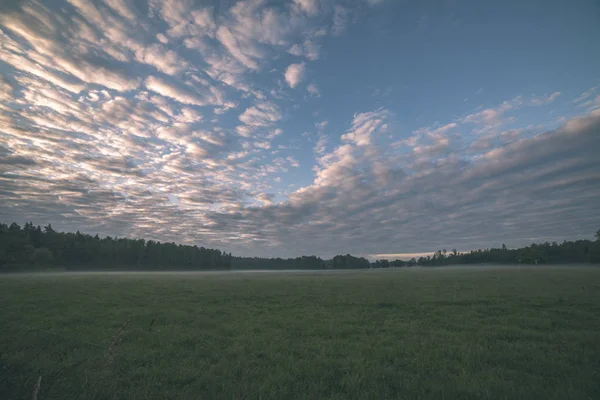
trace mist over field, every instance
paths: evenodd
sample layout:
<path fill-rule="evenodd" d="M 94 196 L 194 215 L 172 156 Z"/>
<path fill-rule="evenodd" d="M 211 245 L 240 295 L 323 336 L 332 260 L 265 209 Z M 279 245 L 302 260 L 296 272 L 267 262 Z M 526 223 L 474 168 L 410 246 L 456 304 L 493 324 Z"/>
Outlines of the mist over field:
<path fill-rule="evenodd" d="M 218 278 L 241 277 L 267 275 L 275 276 L 282 275 L 347 275 L 378 274 L 393 273 L 401 268 L 390 267 L 385 269 L 355 270 L 351 269 L 343 270 L 289 270 L 284 269 L 206 271 L 187 271 L 183 270 L 165 271 L 105 271 L 101 270 L 95 271 L 61 271 L 15 272 L 0 274 L 0 278 L 13 276 L 19 278 L 34 277 L 96 277 L 166 277 L 200 279 L 204 277 Z M 583 268 L 599 268 L 588 264 L 550 265 L 536 266 L 511 264 L 509 265 L 453 265 L 433 267 L 419 267 L 403 268 L 402 271 L 417 273 L 441 271 L 466 271 L 497 272 L 503 270 L 523 270 L 534 269 L 565 270 Z"/>

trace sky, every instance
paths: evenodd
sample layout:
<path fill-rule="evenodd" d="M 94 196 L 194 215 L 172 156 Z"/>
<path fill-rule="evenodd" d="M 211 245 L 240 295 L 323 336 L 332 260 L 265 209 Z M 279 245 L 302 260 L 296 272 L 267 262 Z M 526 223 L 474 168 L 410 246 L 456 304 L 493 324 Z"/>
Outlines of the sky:
<path fill-rule="evenodd" d="M 2 0 L 0 7 L 0 222 L 32 222 L 59 230 L 195 244 L 247 256 L 290 257 L 313 254 L 323 257 L 349 253 L 372 258 L 406 257 L 439 249 L 473 249 L 591 238 L 600 226 L 600 4 L 594 0 L 565 1 L 267 0 L 68 0 L 26 1 Z"/>

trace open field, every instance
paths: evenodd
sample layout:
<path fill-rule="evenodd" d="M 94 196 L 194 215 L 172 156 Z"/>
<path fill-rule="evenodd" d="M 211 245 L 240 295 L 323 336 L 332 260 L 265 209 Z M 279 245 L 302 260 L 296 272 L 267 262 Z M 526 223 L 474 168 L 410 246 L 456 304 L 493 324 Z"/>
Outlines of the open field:
<path fill-rule="evenodd" d="M 420 269 L 324 273 L 202 274 L 153 274 L 0 276 L 0 399 L 30 399 L 38 376 L 42 376 L 38 399 L 475 399 L 600 399 L 600 268 L 566 267 L 562 268 L 542 267 L 538 268 L 480 268 Z M 128 321 L 122 333 L 116 333 Z"/>

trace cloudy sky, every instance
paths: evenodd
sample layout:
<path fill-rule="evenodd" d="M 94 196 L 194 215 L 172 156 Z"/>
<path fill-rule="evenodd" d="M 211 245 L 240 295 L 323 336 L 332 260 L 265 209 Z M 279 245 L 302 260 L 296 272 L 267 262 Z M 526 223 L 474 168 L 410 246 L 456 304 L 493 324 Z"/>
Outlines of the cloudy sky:
<path fill-rule="evenodd" d="M 257 0 L 46 0 L 26 1 L 2 0 L 0 7 L 0 222 L 52 223 L 55 229 L 154 239 L 214 247 L 239 255 L 281 256 L 353 254 L 371 256 L 429 252 L 441 248 L 464 250 L 505 244 L 511 248 L 536 242 L 593 237 L 600 224 L 600 6 L 596 0 L 565 1 Z"/>

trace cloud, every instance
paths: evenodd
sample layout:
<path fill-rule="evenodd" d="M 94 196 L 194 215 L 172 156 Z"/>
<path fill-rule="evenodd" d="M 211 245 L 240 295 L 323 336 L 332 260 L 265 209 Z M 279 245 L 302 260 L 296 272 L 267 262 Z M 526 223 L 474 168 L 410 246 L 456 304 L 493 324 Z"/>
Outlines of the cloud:
<path fill-rule="evenodd" d="M 252 69 L 258 69 L 258 63 L 254 58 L 259 58 L 261 54 L 258 50 L 254 50 L 253 54 L 247 54 L 234 34 L 226 27 L 220 27 L 217 32 L 217 37 L 219 40 L 234 58 L 246 67 Z"/>
<path fill-rule="evenodd" d="M 254 126 L 267 126 L 277 121 L 281 118 L 279 111 L 276 106 L 270 103 L 261 103 L 247 109 L 240 115 L 239 119 L 247 125 Z"/>
<path fill-rule="evenodd" d="M 291 88 L 295 88 L 304 78 L 305 72 L 305 66 L 304 62 L 299 64 L 292 64 L 288 66 L 285 72 L 284 76 L 286 81 Z"/>
<path fill-rule="evenodd" d="M 317 85 L 313 83 L 312 83 L 308 85 L 307 86 L 307 91 L 308 91 L 310 95 L 317 97 L 321 97 L 319 96 L 321 95 Z"/>
<path fill-rule="evenodd" d="M 156 35 L 157 40 L 160 40 L 158 41 L 164 44 L 166 44 L 170 41 L 169 40 L 164 34 L 160 33 L 159 33 Z"/>
<path fill-rule="evenodd" d="M 346 29 L 349 22 L 350 14 L 348 9 L 340 5 L 336 5 L 334 8 L 333 23 L 331 30 L 334 36 L 338 36 L 342 34 Z"/>
<path fill-rule="evenodd" d="M 293 156 L 289 156 L 285 158 L 290 164 L 293 167 L 299 167 L 300 163 L 299 165 L 298 159 L 297 161 Z"/>
<path fill-rule="evenodd" d="M 499 125 L 500 121 L 500 117 L 507 111 L 513 107 L 509 104 L 504 104 L 497 108 L 488 108 L 465 116 L 461 122 L 466 123 L 474 123 L 481 124 L 489 126 L 494 126 Z"/>
<path fill-rule="evenodd" d="M 134 22 L 138 19 L 140 15 L 139 11 L 135 10 L 133 5 L 123 0 L 104 0 L 105 4 L 109 6 L 111 9 L 124 18 Z"/>
<path fill-rule="evenodd" d="M 319 135 L 319 138 L 313 149 L 316 154 L 321 156 L 325 154 L 326 152 L 326 147 L 328 143 L 328 139 L 327 136 L 323 135 Z"/>
<path fill-rule="evenodd" d="M 593 182 L 599 183 L 600 176 L 591 173 L 599 164 L 591 158 L 593 153 L 584 148 L 597 145 L 600 120 L 598 115 L 576 120 L 557 131 L 548 132 L 531 139 L 526 139 L 485 157 L 474 163 L 447 163 L 445 168 L 433 166 L 427 174 L 406 176 L 382 192 L 363 184 L 366 179 L 351 179 L 364 173 L 354 167 L 359 163 L 352 148 L 345 144 L 324 158 L 326 180 L 318 173 L 318 178 L 330 183 L 301 191 L 295 197 L 302 205 L 301 209 L 329 210 L 327 218 L 317 210 L 310 220 L 336 220 L 335 228 L 345 231 L 340 215 L 331 216 L 332 207 L 345 196 L 365 213 L 355 217 L 352 226 L 359 221 L 363 230 L 370 226 L 379 226 L 379 231 L 391 235 L 394 239 L 381 238 L 390 244 L 373 248 L 399 248 L 392 242 L 406 241 L 406 245 L 400 247 L 407 252 L 423 250 L 410 232 L 419 231 L 431 246 L 457 246 L 474 241 L 467 232 L 478 232 L 477 246 L 498 245 L 497 241 L 505 240 L 507 230 L 516 235 L 512 240 L 522 241 L 536 229 L 527 224 L 540 224 L 540 215 L 553 216 L 553 227 L 561 224 L 561 213 L 568 207 L 571 218 L 583 221 L 590 203 L 578 197 Z M 352 181 L 351 185 L 338 195 L 330 196 L 333 182 Z M 343 240 L 345 246 L 357 245 L 364 233 L 354 237 L 347 233 Z M 478 231 L 481 226 L 501 226 L 502 238 L 492 231 Z M 447 212 L 451 217 L 438 221 L 439 228 L 432 222 Z M 551 168 L 554 162 L 562 162 L 570 168 Z M 547 240 L 566 234 L 561 230 L 559 236 L 548 230 Z M 385 170 L 385 160 L 382 165 L 373 163 L 376 169 Z M 387 227 L 403 227 L 401 231 L 387 231 Z M 452 243 L 447 242 L 447 232 L 453 232 Z M 338 210 L 346 210 L 351 205 L 347 203 Z M 573 200 L 573 205 L 564 199 L 565 195 Z M 531 171 L 525 177 L 518 171 Z M 553 189 L 561 191 L 548 196 Z M 435 200 L 425 200 L 435 194 Z M 357 205 L 357 199 L 361 199 L 362 206 Z M 325 234 L 331 234 L 333 230 L 327 229 Z M 420 192 L 409 195 L 418 188 Z M 538 207 L 544 209 L 542 213 L 537 211 Z M 523 219 L 532 212 L 528 220 Z M 514 225 L 501 225 L 509 222 Z M 586 227 L 592 229 L 592 223 Z M 375 197 L 367 195 L 376 193 Z"/>
<path fill-rule="evenodd" d="M 0 156 L 0 171 L 5 172 L 13 171 L 34 166 L 38 163 L 33 159 L 28 157 L 16 155 L 9 155 L 7 156 Z"/>
<path fill-rule="evenodd" d="M 307 39 L 301 44 L 295 44 L 289 48 L 288 52 L 293 55 L 301 57 L 301 56 L 305 57 L 309 60 L 313 61 L 319 59 L 321 46 L 313 40 Z"/>
<path fill-rule="evenodd" d="M 435 140 L 433 144 L 413 147 L 413 152 L 418 155 L 428 155 L 437 154 L 441 151 L 449 147 L 450 142 L 448 138 L 442 137 Z"/>
<path fill-rule="evenodd" d="M 318 13 L 320 5 L 320 0 L 294 0 L 294 3 L 303 11 L 310 15 L 314 15 Z"/>
<path fill-rule="evenodd" d="M 12 98 L 12 95 L 15 89 L 13 84 L 8 81 L 1 73 L 0 76 L 0 101 L 6 101 Z"/>
<path fill-rule="evenodd" d="M 139 62 L 154 66 L 159 71 L 169 75 L 174 75 L 179 73 L 188 68 L 187 62 L 181 59 L 180 58 L 175 51 L 165 49 L 162 45 L 156 44 L 138 49 L 135 53 L 136 60 Z"/>
<path fill-rule="evenodd" d="M 268 205 L 272 205 L 273 204 L 273 200 L 275 196 L 274 194 L 270 193 L 261 193 L 255 198 L 260 201 L 264 204 Z"/>
<path fill-rule="evenodd" d="M 496 107 L 481 109 L 456 120 L 455 123 L 460 124 L 473 124 L 477 126 L 473 132 L 479 134 L 490 132 L 497 132 L 505 125 L 513 121 L 514 117 L 507 116 L 507 114 L 517 112 L 525 107 L 529 107 L 547 105 L 553 102 L 560 94 L 560 92 L 556 92 L 545 96 L 533 96 L 529 97 L 517 96 L 510 100 L 505 101 Z"/>
<path fill-rule="evenodd" d="M 584 92 L 579 96 L 575 99 L 570 102 L 574 104 L 579 108 L 583 108 L 587 109 L 587 112 L 591 112 L 595 110 L 600 109 L 600 95 L 595 95 L 600 86 L 594 86 Z"/>
<path fill-rule="evenodd" d="M 216 113 L 214 114 L 222 114 L 228 111 L 228 110 L 235 109 L 238 105 L 239 104 L 233 101 L 226 101 L 223 105 L 222 107 L 215 108 L 214 112 Z"/>
<path fill-rule="evenodd" d="M 220 25 L 217 31 L 217 39 L 225 47 L 229 54 L 245 67 L 252 70 L 258 70 L 260 66 L 270 55 L 269 47 L 274 48 L 288 48 L 293 35 L 305 30 L 309 27 L 308 17 L 315 15 L 318 9 L 319 1 L 311 0 L 294 1 L 287 7 L 274 8 L 266 7 L 266 2 L 259 0 L 253 0 L 246 2 L 239 2 L 232 6 L 224 20 L 224 24 Z M 308 49 L 310 54 L 315 54 L 315 49 Z"/>
<path fill-rule="evenodd" d="M 213 104 L 221 104 L 219 97 L 207 90 L 204 96 L 199 95 L 191 88 L 173 84 L 154 76 L 148 76 L 145 80 L 144 84 L 146 88 L 163 96 L 171 98 L 181 103 L 202 106 Z"/>
<path fill-rule="evenodd" d="M 316 122 L 315 126 L 317 129 L 319 133 L 323 133 L 324 129 L 325 130 L 329 123 L 329 121 L 325 120 L 322 121 L 317 123 Z"/>
<path fill-rule="evenodd" d="M 308 63 L 320 59 L 329 34 L 342 35 L 353 17 L 379 2 L 333 2 L 326 0 L 275 2 L 260 0 L 212 3 L 183 0 L 138 2 L 119 0 L 57 0 L 51 9 L 36 1 L 11 4 L 0 16 L 0 58 L 4 63 L 0 79 L 0 201 L 0 220 L 51 223 L 59 229 L 192 243 L 247 255 L 278 256 L 317 254 L 326 257 L 339 253 L 386 254 L 432 251 L 439 246 L 465 249 L 501 243 L 523 245 L 532 237 L 558 241 L 598 229 L 598 177 L 599 122 L 597 89 L 591 87 L 570 105 L 589 116 L 565 119 L 562 127 L 549 131 L 537 125 L 517 124 L 527 108 L 558 104 L 560 92 L 516 97 L 494 106 L 486 105 L 442 123 L 431 123 L 419 129 L 406 130 L 405 115 L 399 122 L 389 109 L 372 107 L 352 114 L 343 106 L 333 115 L 317 84 L 306 79 Z M 297 88 L 306 83 L 306 91 L 285 91 L 285 86 Z M 307 139 L 297 135 L 314 125 Z M 316 72 L 326 59 L 313 64 Z M 281 66 L 287 67 L 281 80 Z"/>
<path fill-rule="evenodd" d="M 0 31 L 2 47 L 0 49 L 4 60 L 17 69 L 32 73 L 73 92 L 78 92 L 82 89 L 79 82 L 101 85 L 119 91 L 134 90 L 139 84 L 139 79 L 128 76 L 114 59 L 104 59 L 88 51 L 88 47 L 97 46 L 97 44 L 89 44 L 77 43 L 79 37 L 76 32 L 60 29 L 65 21 L 57 15 L 50 13 L 43 5 L 33 4 L 22 8 L 21 12 L 8 13 L 0 17 L 0 26 L 4 26 L 10 32 L 26 41 L 30 51 L 22 47 L 10 37 Z M 107 24 L 105 18 L 92 4 L 82 0 L 73 0 L 73 4 L 87 18 L 100 26 L 111 26 L 106 34 L 116 40 L 127 40 L 123 35 L 123 28 L 116 20 L 114 25 Z M 65 46 L 64 40 L 73 41 L 73 46 Z M 111 46 L 105 46 L 106 49 L 118 50 Z M 74 36 L 65 38 L 69 34 Z"/>
<path fill-rule="evenodd" d="M 594 86 L 589 89 L 573 100 L 572 99 L 571 103 L 577 104 L 585 101 L 595 93 L 600 87 L 600 86 Z"/>
<path fill-rule="evenodd" d="M 441 138 L 446 136 L 449 131 L 453 130 L 459 126 L 456 122 L 452 122 L 441 126 L 423 127 L 413 131 L 414 138 L 417 139 L 422 138 L 423 136 L 431 138 Z M 475 114 L 469 114 L 467 122 L 471 122 L 476 119 Z"/>
<path fill-rule="evenodd" d="M 1 44 L 0 53 L 3 57 L 2 58 L 6 63 L 19 70 L 34 75 L 51 83 L 74 93 L 79 93 L 86 87 L 78 80 L 68 80 L 58 74 L 39 65 L 20 55 L 8 52 Z"/>
<path fill-rule="evenodd" d="M 33 216 L 61 227 L 83 225 L 112 233 L 121 232 L 149 237 L 186 239 L 190 230 L 205 243 L 219 247 L 234 246 L 240 254 L 289 255 L 314 253 L 327 256 L 352 250 L 366 254 L 416 253 L 443 247 L 485 247 L 506 242 L 509 246 L 523 243 L 543 230 L 542 240 L 556 240 L 578 234 L 583 229 L 592 230 L 598 222 L 588 217 L 599 210 L 593 201 L 599 194 L 598 161 L 594 150 L 599 146 L 600 114 L 574 119 L 559 129 L 518 141 L 470 161 L 451 155 L 419 174 L 402 171 L 403 162 L 392 152 L 368 152 L 368 148 L 375 147 L 374 134 L 391 116 L 386 109 L 355 114 L 347 131 L 345 142 L 320 156 L 313 184 L 290 193 L 287 200 L 277 203 L 267 189 L 250 195 L 262 204 L 258 206 L 240 204 L 245 195 L 227 187 L 230 178 L 202 183 L 205 178 L 196 176 L 203 169 L 192 169 L 195 162 L 204 162 L 206 155 L 201 145 L 191 146 L 190 155 L 201 157 L 184 162 L 174 153 L 159 171 L 144 175 L 136 161 L 125 158 L 109 158 L 84 161 L 95 178 L 76 175 L 55 180 L 35 181 L 53 172 L 43 172 L 46 167 L 29 162 L 28 168 L 39 169 L 2 183 L 12 191 L 0 194 L 5 205 L 17 199 L 22 206 L 11 208 L 11 216 Z M 126 186 L 115 184 L 114 188 L 127 194 L 125 198 L 113 191 L 90 191 L 99 183 L 94 179 L 111 180 L 119 176 L 132 180 Z M 243 119 L 253 125 L 271 124 L 276 119 L 258 115 L 271 111 L 268 106 L 255 106 Z M 275 162 L 278 169 L 298 165 L 296 158 L 282 157 Z M 165 193 L 171 193 L 179 199 L 179 205 L 167 204 Z M 152 192 L 143 192 L 147 186 L 154 188 Z M 56 210 L 64 216 L 56 220 Z M 159 217 L 145 218 L 149 214 Z"/>
<path fill-rule="evenodd" d="M 151 12 L 157 14 L 170 26 L 177 26 L 181 21 L 185 21 L 189 17 L 189 13 L 193 10 L 193 1 L 185 0 L 151 0 L 148 5 Z"/>
<path fill-rule="evenodd" d="M 531 105 L 536 106 L 546 105 L 552 103 L 562 93 L 559 92 L 555 92 L 547 96 L 535 97 L 531 99 Z"/>
<path fill-rule="evenodd" d="M 383 126 L 383 124 L 388 115 L 388 111 L 384 109 L 380 109 L 375 111 L 355 114 L 353 119 L 352 128 L 345 134 L 341 136 L 341 139 L 345 141 L 352 142 L 357 145 L 362 146 L 369 145 L 371 142 L 371 138 L 374 133 Z"/>
<path fill-rule="evenodd" d="M 269 102 L 262 102 L 246 109 L 239 117 L 239 120 L 245 125 L 241 125 L 236 128 L 238 134 L 245 137 L 249 137 L 258 130 L 272 127 L 274 124 L 282 118 L 279 108 L 275 105 Z"/>

